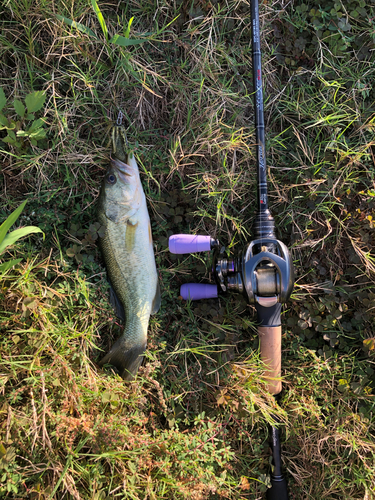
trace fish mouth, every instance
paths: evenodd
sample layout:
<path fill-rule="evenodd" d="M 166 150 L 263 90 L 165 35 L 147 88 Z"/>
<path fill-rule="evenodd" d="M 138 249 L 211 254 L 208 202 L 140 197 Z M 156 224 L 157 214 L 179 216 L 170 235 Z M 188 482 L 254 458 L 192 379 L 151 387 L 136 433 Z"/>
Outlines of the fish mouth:
<path fill-rule="evenodd" d="M 128 159 L 128 149 L 129 151 L 128 143 L 124 127 L 120 125 L 114 125 L 112 129 L 112 149 L 114 156 L 122 162 L 126 162 Z"/>
<path fill-rule="evenodd" d="M 111 164 L 118 172 L 120 174 L 130 177 L 134 174 L 133 170 L 131 166 L 121 161 L 116 158 L 111 158 Z"/>

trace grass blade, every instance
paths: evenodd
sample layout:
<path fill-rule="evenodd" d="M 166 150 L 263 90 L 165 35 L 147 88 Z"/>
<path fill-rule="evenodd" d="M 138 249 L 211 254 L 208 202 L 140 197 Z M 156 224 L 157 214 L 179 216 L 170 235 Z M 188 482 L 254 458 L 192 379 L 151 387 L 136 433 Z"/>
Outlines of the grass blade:
<path fill-rule="evenodd" d="M 91 3 L 94 10 L 96 14 L 105 37 L 106 41 L 108 41 L 108 32 L 106 24 L 104 18 L 98 5 L 96 0 L 91 0 Z"/>
<path fill-rule="evenodd" d="M 7 100 L 3 89 L 0 86 L 0 110 L 2 110 L 6 104 Z"/>
<path fill-rule="evenodd" d="M 29 226 L 21 228 L 20 228 L 11 232 L 11 233 L 7 234 L 3 240 L 0 244 L 0 254 L 4 252 L 4 251 L 7 247 L 12 245 L 21 238 L 28 235 L 32 233 L 41 233 L 44 235 L 43 231 L 39 228 L 35 226 Z"/>
<path fill-rule="evenodd" d="M 128 25 L 126 31 L 125 30 L 124 36 L 125 38 L 129 38 L 131 26 L 134 19 L 134 17 L 133 17 L 129 20 Z"/>
<path fill-rule="evenodd" d="M 0 264 L 0 273 L 4 273 L 5 272 L 23 260 L 20 258 L 16 259 L 14 259 Z"/>
<path fill-rule="evenodd" d="M 56 17 L 60 20 L 84 33 L 97 39 L 97 37 L 95 33 L 89 28 L 82 24 L 60 15 L 56 15 Z"/>
<path fill-rule="evenodd" d="M 1 244 L 6 236 L 6 234 L 10 228 L 16 221 L 21 213 L 27 201 L 26 199 L 17 209 L 10 214 L 8 218 L 4 221 L 0 227 L 0 244 Z"/>
<path fill-rule="evenodd" d="M 111 43 L 124 47 L 135 45 L 137 45 L 145 42 L 149 40 L 146 39 L 142 39 L 144 40 L 138 39 L 132 39 L 126 38 L 120 35 L 114 35 L 109 41 L 109 43 Z"/>

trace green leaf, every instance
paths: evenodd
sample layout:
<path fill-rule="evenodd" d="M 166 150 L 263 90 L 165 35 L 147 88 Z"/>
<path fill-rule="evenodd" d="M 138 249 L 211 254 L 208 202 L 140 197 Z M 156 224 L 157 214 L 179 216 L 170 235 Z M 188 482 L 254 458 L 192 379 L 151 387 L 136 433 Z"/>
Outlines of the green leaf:
<path fill-rule="evenodd" d="M 3 89 L 0 86 L 0 110 L 2 110 L 6 104 L 7 100 Z"/>
<path fill-rule="evenodd" d="M 24 117 L 25 113 L 25 107 L 21 101 L 16 99 L 13 104 L 14 104 L 14 108 L 17 114 L 22 118 Z"/>
<path fill-rule="evenodd" d="M 4 252 L 7 247 L 12 245 L 21 238 L 30 234 L 35 233 L 42 233 L 44 239 L 44 234 L 42 230 L 35 226 L 28 226 L 21 228 L 17 229 L 7 234 L 3 240 L 0 245 L 0 254 Z"/>
<path fill-rule="evenodd" d="M 29 113 L 34 112 L 39 110 L 43 107 L 46 97 L 46 95 L 44 91 L 37 91 L 30 93 L 26 96 L 25 101 L 27 108 Z"/>
<path fill-rule="evenodd" d="M 350 387 L 348 381 L 345 379 L 339 379 L 337 389 L 342 393 L 346 392 Z"/>
<path fill-rule="evenodd" d="M 26 119 L 29 120 L 33 120 L 35 119 L 35 115 L 31 113 L 29 114 L 27 114 Z"/>
<path fill-rule="evenodd" d="M 94 10 L 96 14 L 103 32 L 105 37 L 106 41 L 108 41 L 108 32 L 106 24 L 104 18 L 98 5 L 96 0 L 91 0 L 91 3 Z"/>
<path fill-rule="evenodd" d="M 8 143 L 13 145 L 17 144 L 16 143 L 15 139 L 12 138 L 8 136 L 4 137 L 6 138 L 1 139 L 3 142 Z"/>
<path fill-rule="evenodd" d="M 39 126 L 39 128 L 36 128 L 33 126 L 28 129 L 29 130 L 23 131 L 24 130 L 17 131 L 17 136 L 20 137 L 28 137 L 36 139 L 46 138 L 46 131 L 42 128 Z M 8 131 L 9 136 L 10 135 L 10 131 Z M 42 123 L 43 125 L 43 120 Z M 39 124 L 40 125 L 40 121 Z"/>
<path fill-rule="evenodd" d="M 57 15 L 55 16 L 60 20 L 84 33 L 97 39 L 97 37 L 93 31 L 89 28 L 80 23 L 74 21 L 70 19 L 63 16 Z"/>
<path fill-rule="evenodd" d="M 134 19 L 134 17 L 133 17 L 129 20 L 128 25 L 128 26 L 124 34 L 125 39 L 126 38 L 129 38 L 130 33 L 130 29 L 133 21 Z"/>
<path fill-rule="evenodd" d="M 7 128 L 8 124 L 8 120 L 4 115 L 0 113 L 0 130 L 5 129 L 3 128 Z"/>
<path fill-rule="evenodd" d="M 338 27 L 343 31 L 347 31 L 351 30 L 351 25 L 344 19 L 346 18 L 341 18 L 339 22 L 338 23 Z"/>
<path fill-rule="evenodd" d="M 120 46 L 125 47 L 133 45 L 137 45 L 143 43 L 147 41 L 147 39 L 142 39 L 144 40 L 138 39 L 132 39 L 126 38 L 120 35 L 114 35 L 109 41 L 109 43 L 113 43 Z"/>
<path fill-rule="evenodd" d="M 101 396 L 102 402 L 105 403 L 110 402 L 111 400 L 112 393 L 108 390 L 109 391 L 104 391 Z"/>
<path fill-rule="evenodd" d="M 28 130 L 29 133 L 34 131 L 40 128 L 44 125 L 45 121 L 45 119 L 44 118 L 40 118 L 36 120 L 35 120 L 31 125 Z"/>
<path fill-rule="evenodd" d="M 72 247 L 71 247 L 67 249 L 66 252 L 67 256 L 69 257 L 73 257 L 77 254 L 76 253 Z"/>
<path fill-rule="evenodd" d="M 8 136 L 12 138 L 15 142 L 16 140 L 16 135 L 13 130 L 9 130 L 8 132 Z"/>
<path fill-rule="evenodd" d="M 0 244 L 1 244 L 10 228 L 16 221 L 22 212 L 27 202 L 27 200 L 26 200 L 15 210 L 14 210 L 2 224 L 0 227 Z"/>
<path fill-rule="evenodd" d="M 29 133 L 29 137 L 35 140 L 37 140 L 42 139 L 46 137 L 46 132 L 44 129 L 40 128 L 33 132 Z"/>
<path fill-rule="evenodd" d="M 11 268 L 23 260 L 20 258 L 18 259 L 14 259 L 0 264 L 0 272 L 2 273 L 6 271 Z"/>

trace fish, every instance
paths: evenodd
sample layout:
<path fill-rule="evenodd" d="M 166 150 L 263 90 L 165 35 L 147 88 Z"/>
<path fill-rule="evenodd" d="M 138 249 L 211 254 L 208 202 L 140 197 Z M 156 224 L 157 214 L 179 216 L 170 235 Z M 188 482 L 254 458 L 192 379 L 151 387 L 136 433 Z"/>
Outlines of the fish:
<path fill-rule="evenodd" d="M 142 186 L 137 163 L 134 154 L 129 152 L 124 126 L 114 125 L 112 131 L 112 155 L 101 188 L 98 203 L 98 220 L 102 227 L 102 231 L 99 244 L 104 260 L 110 285 L 110 300 L 115 308 L 118 317 L 124 321 L 123 334 L 99 363 L 101 367 L 107 364 L 113 365 L 125 381 L 133 380 L 143 360 L 147 344 L 147 333 L 150 315 L 158 312 L 161 302 L 161 297 L 154 252 L 150 220 L 144 191 Z"/>

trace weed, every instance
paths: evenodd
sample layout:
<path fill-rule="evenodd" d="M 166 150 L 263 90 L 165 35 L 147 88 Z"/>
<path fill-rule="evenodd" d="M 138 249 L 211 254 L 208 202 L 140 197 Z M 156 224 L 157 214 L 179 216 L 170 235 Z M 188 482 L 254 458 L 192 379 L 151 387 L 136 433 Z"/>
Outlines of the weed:
<path fill-rule="evenodd" d="M 10 246 L 11 246 L 21 238 L 28 235 L 33 233 L 42 232 L 39 227 L 32 226 L 23 227 L 10 232 L 8 232 L 9 228 L 15 223 L 22 212 L 23 208 L 25 207 L 26 201 L 25 201 L 0 225 L 0 255 Z M 0 273 L 3 273 L 19 263 L 23 259 L 12 259 L 0 264 Z"/>
<path fill-rule="evenodd" d="M 14 99 L 13 106 L 19 120 L 17 121 L 0 113 L 0 130 L 7 130 L 7 135 L 0 140 L 9 144 L 22 151 L 26 151 L 26 145 L 25 141 L 28 140 L 32 146 L 37 146 L 38 140 L 46 138 L 46 132 L 43 127 L 45 122 L 44 118 L 35 119 L 35 112 L 39 111 L 43 106 L 46 97 L 44 93 L 40 91 L 36 91 L 28 94 L 25 98 L 25 106 L 20 100 Z M 6 106 L 7 100 L 5 96 L 4 90 L 0 87 L 0 112 Z"/>

